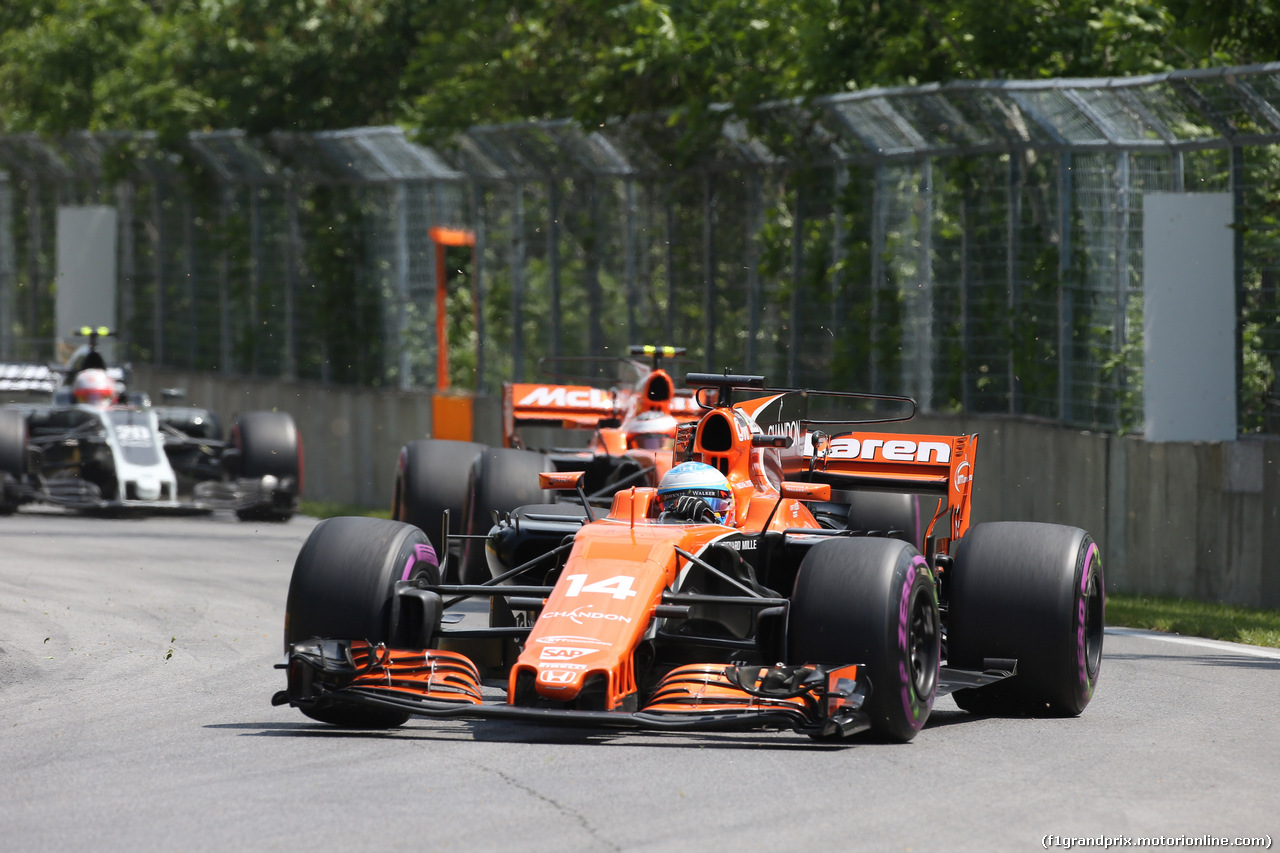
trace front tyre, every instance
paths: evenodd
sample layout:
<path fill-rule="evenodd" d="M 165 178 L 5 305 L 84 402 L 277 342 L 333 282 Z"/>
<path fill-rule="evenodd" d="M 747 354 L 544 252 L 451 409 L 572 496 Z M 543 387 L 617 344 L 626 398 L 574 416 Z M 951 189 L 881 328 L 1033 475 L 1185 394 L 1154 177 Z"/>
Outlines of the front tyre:
<path fill-rule="evenodd" d="M 1078 716 L 1088 704 L 1096 686 L 1102 654 L 1105 600 L 1104 575 L 1098 547 L 1085 530 L 1061 525 L 1021 522 L 1003 522 L 975 525 L 958 544 L 949 584 L 948 663 L 959 668 L 982 669 L 987 658 L 1017 659 L 1017 674 L 1012 678 L 980 689 L 956 691 L 954 698 L 960 708 L 978 713 L 1020 713 Z"/>
<path fill-rule="evenodd" d="M 256 411 L 244 413 L 237 417 L 232 429 L 231 440 L 238 454 L 238 477 L 257 480 L 262 484 L 260 498 L 252 504 L 235 511 L 239 519 L 249 521 L 288 521 L 295 513 L 302 482 L 302 444 L 297 428 L 291 416 L 281 412 Z"/>
<path fill-rule="evenodd" d="M 294 643 L 316 638 L 364 640 L 372 644 L 404 645 L 405 628 L 395 590 L 396 582 L 425 576 L 429 583 L 439 583 L 438 561 L 434 549 L 421 529 L 403 523 L 372 518 L 340 517 L 320 521 L 309 535 L 296 560 L 287 596 L 284 639 L 286 655 Z M 302 709 L 304 714 L 323 722 L 349 727 L 384 728 L 402 725 L 410 715 L 399 712 L 359 708 Z"/>
<path fill-rule="evenodd" d="M 869 714 L 873 733 L 886 740 L 904 742 L 913 739 L 927 721 L 936 696 L 941 655 L 940 622 L 935 585 L 926 561 L 912 545 L 895 539 L 860 538 L 832 540 L 812 547 L 801 563 L 792 597 L 788 625 L 788 661 L 794 664 L 865 665 L 872 687 L 863 709 Z"/>
<path fill-rule="evenodd" d="M 27 464 L 27 447 L 28 431 L 26 419 L 17 411 L 6 409 L 0 409 L 0 515 L 9 515 L 16 511 L 20 502 L 21 487 L 26 478 Z"/>

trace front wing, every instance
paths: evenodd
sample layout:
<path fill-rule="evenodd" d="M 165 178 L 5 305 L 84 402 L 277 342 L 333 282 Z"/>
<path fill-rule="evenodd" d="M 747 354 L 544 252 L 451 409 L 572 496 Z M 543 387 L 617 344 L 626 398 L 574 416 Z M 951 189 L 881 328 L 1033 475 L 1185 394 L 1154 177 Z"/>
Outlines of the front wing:
<path fill-rule="evenodd" d="M 319 640 L 295 644 L 281 667 L 288 670 L 288 689 L 274 694 L 273 705 L 289 704 L 304 710 L 359 707 L 395 710 L 417 716 L 507 719 L 533 723 L 619 729 L 671 731 L 737 731 L 763 729 L 787 729 L 821 737 L 846 737 L 870 729 L 870 720 L 862 708 L 871 685 L 859 666 L 748 667 L 720 664 L 689 664 L 672 670 L 658 684 L 648 704 L 637 710 L 585 710 L 555 707 L 529 707 L 484 699 L 477 667 L 463 655 L 451 651 L 390 649 L 357 641 Z"/>

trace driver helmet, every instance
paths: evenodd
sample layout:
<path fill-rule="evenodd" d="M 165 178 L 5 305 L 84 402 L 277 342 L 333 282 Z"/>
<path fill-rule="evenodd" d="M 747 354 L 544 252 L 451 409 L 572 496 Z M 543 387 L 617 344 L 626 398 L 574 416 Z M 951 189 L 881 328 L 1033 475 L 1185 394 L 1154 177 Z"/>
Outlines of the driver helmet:
<path fill-rule="evenodd" d="M 690 496 L 703 499 L 715 514 L 720 524 L 731 525 L 735 522 L 735 500 L 728 479 L 713 466 L 700 462 L 688 461 L 671 468 L 660 481 L 657 492 L 657 497 L 661 511 L 666 512 L 673 508 L 681 497 Z"/>
<path fill-rule="evenodd" d="M 623 424 L 622 428 L 626 435 L 627 449 L 669 450 L 674 447 L 674 436 L 678 425 L 674 417 L 660 411 L 647 411 L 637 415 Z"/>
<path fill-rule="evenodd" d="M 109 376 L 105 370 L 92 368 L 80 371 L 75 378 L 72 389 L 74 399 L 77 403 L 102 407 L 110 406 L 116 399 L 117 390 L 115 381 Z"/>

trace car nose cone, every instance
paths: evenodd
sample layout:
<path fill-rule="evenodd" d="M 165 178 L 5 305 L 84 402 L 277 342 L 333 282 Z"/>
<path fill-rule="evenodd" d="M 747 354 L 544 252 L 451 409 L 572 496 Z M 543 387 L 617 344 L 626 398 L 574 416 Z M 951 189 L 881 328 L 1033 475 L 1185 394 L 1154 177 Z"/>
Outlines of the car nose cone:
<path fill-rule="evenodd" d="M 136 486 L 136 493 L 139 500 L 150 501 L 154 501 L 159 499 L 161 492 L 161 486 L 159 480 L 151 477 L 145 477 L 137 479 Z"/>

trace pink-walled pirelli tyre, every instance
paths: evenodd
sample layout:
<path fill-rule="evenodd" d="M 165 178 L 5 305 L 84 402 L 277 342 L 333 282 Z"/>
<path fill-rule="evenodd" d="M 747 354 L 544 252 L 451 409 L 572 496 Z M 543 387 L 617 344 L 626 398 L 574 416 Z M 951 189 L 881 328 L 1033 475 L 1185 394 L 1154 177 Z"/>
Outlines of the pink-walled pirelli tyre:
<path fill-rule="evenodd" d="M 465 528 L 468 535 L 485 536 L 493 527 L 493 512 L 507 513 L 520 506 L 547 502 L 548 496 L 539 486 L 538 476 L 540 472 L 553 470 L 553 464 L 542 454 L 527 450 L 487 447 L 475 458 L 471 468 Z M 469 584 L 484 583 L 492 578 L 486 556 L 484 539 L 465 539 L 461 573 L 462 582 Z"/>
<path fill-rule="evenodd" d="M 794 664 L 864 665 L 872 686 L 864 708 L 870 716 L 873 735 L 899 743 L 913 739 L 927 721 L 936 696 L 941 656 L 941 631 L 936 588 L 927 562 L 912 545 L 895 539 L 863 537 L 826 541 L 813 547 L 801 562 L 792 596 L 787 629 L 788 661 Z"/>
<path fill-rule="evenodd" d="M 17 411 L 0 409 L 0 515 L 8 515 L 16 511 L 19 503 L 18 495 L 27 470 L 27 436 L 28 432 L 26 419 Z"/>
<path fill-rule="evenodd" d="M 434 549 L 421 529 L 401 522 L 361 517 L 336 517 L 319 522 L 308 537 L 296 559 L 287 596 L 284 639 L 286 654 L 293 643 L 317 638 L 328 639 L 366 640 L 372 644 L 398 645 L 403 641 L 399 602 L 394 592 L 396 582 L 424 576 L 432 583 L 439 583 L 438 562 Z M 319 721 L 347 727 L 384 728 L 401 725 L 410 715 L 391 710 L 330 708 L 321 710 L 302 709 L 304 713 Z"/>
<path fill-rule="evenodd" d="M 467 504 L 469 476 L 473 462 L 485 446 L 479 443 L 437 439 L 425 439 L 411 442 L 402 447 L 398 459 L 391 517 L 418 527 L 425 532 L 439 554 L 443 551 L 442 532 L 444 511 L 449 510 L 450 536 L 465 533 L 464 518 Z M 446 580 L 456 582 L 456 570 L 449 572 L 455 576 Z"/>
<path fill-rule="evenodd" d="M 948 664 L 962 669 L 982 669 L 990 659 L 1017 659 L 1016 676 L 981 689 L 957 691 L 953 696 L 960 708 L 977 713 L 1024 713 L 1074 716 L 1080 714 L 1092 698 L 1100 667 L 1104 627 L 1105 585 L 1099 550 L 1089 534 L 1079 528 L 1044 523 L 1002 522 L 974 525 L 959 543 L 949 581 Z"/>

